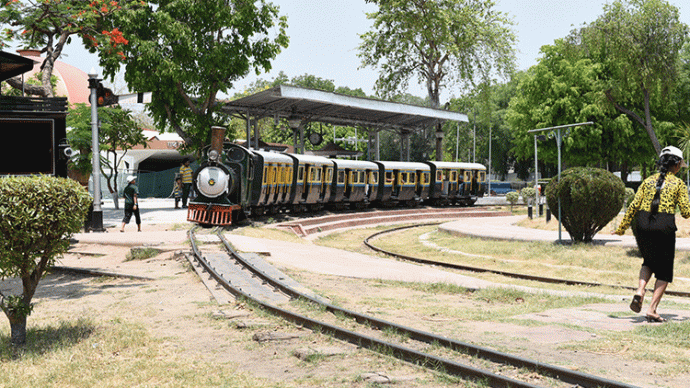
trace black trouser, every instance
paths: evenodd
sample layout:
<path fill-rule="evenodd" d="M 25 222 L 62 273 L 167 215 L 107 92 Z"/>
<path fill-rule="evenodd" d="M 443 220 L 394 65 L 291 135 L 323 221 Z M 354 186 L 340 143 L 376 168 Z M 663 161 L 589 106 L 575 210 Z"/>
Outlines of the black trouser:
<path fill-rule="evenodd" d="M 134 215 L 136 224 L 139 225 L 141 224 L 141 219 L 139 210 L 139 206 L 135 210 L 134 208 L 125 206 L 123 222 L 124 224 L 128 224 L 130 222 L 132 215 Z"/>
<path fill-rule="evenodd" d="M 182 193 L 182 206 L 186 208 L 187 204 L 188 197 L 190 193 L 192 184 L 190 183 L 185 183 L 183 184 Z"/>

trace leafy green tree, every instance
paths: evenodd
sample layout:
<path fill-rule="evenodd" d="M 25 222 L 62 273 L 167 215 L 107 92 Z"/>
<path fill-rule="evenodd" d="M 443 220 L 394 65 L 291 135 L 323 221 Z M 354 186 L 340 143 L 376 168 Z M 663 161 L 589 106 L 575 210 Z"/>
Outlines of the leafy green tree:
<path fill-rule="evenodd" d="M 7 177 L 0 180 L 0 278 L 16 277 L 22 280 L 22 288 L 20 293 L 0 291 L 0 307 L 10 321 L 12 345 L 23 345 L 26 341 L 26 324 L 33 307 L 31 301 L 42 276 L 69 247 L 71 235 L 80 230 L 92 200 L 91 196 L 75 180 L 46 176 L 36 177 Z"/>
<path fill-rule="evenodd" d="M 122 160 L 129 150 L 138 145 L 146 146 L 146 140 L 137 122 L 133 119 L 130 111 L 117 106 L 112 108 L 106 107 L 98 108 L 98 115 L 101 125 L 99 130 L 100 150 L 106 153 L 107 157 L 101 157 L 101 173 L 106 179 L 108 190 L 113 195 L 116 209 L 119 208 L 117 197 L 118 190 L 117 183 L 118 171 L 121 165 Z M 79 104 L 68 112 L 67 125 L 72 128 L 68 136 L 70 143 L 80 150 L 80 154 L 75 156 L 75 164 L 88 163 L 90 169 L 92 155 L 90 145 L 92 132 L 91 123 L 91 107 L 84 104 Z M 123 151 L 122 156 L 118 156 L 117 151 Z M 82 150 L 86 150 L 86 154 L 82 156 Z M 82 165 L 81 169 L 88 169 Z M 85 145 L 85 141 L 90 142 Z"/>
<path fill-rule="evenodd" d="M 218 94 L 229 90 L 234 82 L 253 71 L 257 73 L 271 69 L 271 61 L 288 43 L 286 18 L 278 14 L 279 8 L 268 1 L 220 0 L 156 0 L 117 14 L 111 20 L 113 26 L 118 26 L 129 42 L 124 48 L 125 80 L 131 90 L 152 92 L 152 101 L 147 107 L 159 128 L 171 128 L 185 140 L 187 146 L 195 150 L 209 143 L 211 125 L 224 125 L 226 119 L 219 114 Z M 119 69 L 120 62 L 112 60 L 115 54 L 101 58 L 105 75 L 113 77 Z"/>
<path fill-rule="evenodd" d="M 119 29 L 105 27 L 104 19 L 124 10 L 134 4 L 139 4 L 139 1 L 119 0 L 96 0 L 26 1 L 13 0 L 0 3 L 0 25 L 6 26 L 0 35 L 0 49 L 15 41 L 28 48 L 40 49 L 47 56 L 41 66 L 41 83 L 24 85 L 25 92 L 31 95 L 54 97 L 51 81 L 54 65 L 61 55 L 65 45 L 71 41 L 73 37 L 80 37 L 87 48 L 97 49 L 117 62 L 122 59 L 122 47 L 128 43 Z M 15 77 L 6 81 L 12 87 L 22 90 L 21 78 Z"/>
<path fill-rule="evenodd" d="M 627 116 L 610 108 L 604 97 L 606 75 L 604 66 L 584 57 L 581 49 L 566 39 L 559 39 L 552 45 L 542 46 L 543 56 L 537 64 L 524 74 L 519 84 L 520 93 L 513 96 L 505 116 L 513 138 L 513 152 L 518 159 L 525 161 L 534 159 L 534 135 L 526 132 L 532 129 L 591 121 L 594 125 L 570 128 L 563 140 L 562 151 L 563 160 L 566 165 L 594 165 L 605 168 L 620 164 L 636 165 L 650 156 L 650 149 L 644 147 L 644 134 L 634 130 L 633 124 Z M 558 150 L 555 140 L 541 140 L 538 144 L 539 160 L 556 164 Z"/>
<path fill-rule="evenodd" d="M 412 78 L 426 86 L 429 105 L 435 109 L 441 106 L 440 95 L 442 88 L 461 83 L 473 83 L 478 80 L 485 81 L 497 74 L 509 74 L 514 68 L 514 48 L 515 36 L 510 27 L 512 23 L 506 15 L 495 10 L 493 0 L 368 0 L 379 7 L 378 11 L 367 15 L 374 23 L 371 31 L 361 35 L 362 42 L 359 47 L 362 66 L 379 68 L 379 78 L 376 83 L 377 93 L 385 98 L 395 95 L 406 88 Z M 436 160 L 442 160 L 443 149 L 441 141 L 436 141 Z"/>
<path fill-rule="evenodd" d="M 679 9 L 664 0 L 618 0 L 604 6 L 604 14 L 581 31 L 582 43 L 590 58 L 603 65 L 609 78 L 604 92 L 606 97 L 613 107 L 644 128 L 657 155 L 661 149 L 659 140 L 654 128 L 654 112 L 652 108 L 654 97 L 659 98 L 669 95 L 669 91 L 673 90 L 678 79 L 678 68 L 680 51 L 688 36 L 688 26 L 680 21 Z"/>

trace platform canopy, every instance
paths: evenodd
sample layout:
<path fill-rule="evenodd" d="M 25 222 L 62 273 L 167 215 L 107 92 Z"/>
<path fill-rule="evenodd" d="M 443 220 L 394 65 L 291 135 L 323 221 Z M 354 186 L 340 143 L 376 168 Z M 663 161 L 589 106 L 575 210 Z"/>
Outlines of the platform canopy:
<path fill-rule="evenodd" d="M 360 125 L 368 128 L 408 130 L 413 131 L 428 127 L 440 121 L 449 121 L 468 122 L 467 114 L 400 103 L 345 95 L 324 91 L 281 85 L 246 97 L 223 103 L 222 111 L 228 114 L 239 115 L 243 117 L 260 118 L 269 117 L 306 122 L 319 122 L 342 126 L 351 126 Z"/>

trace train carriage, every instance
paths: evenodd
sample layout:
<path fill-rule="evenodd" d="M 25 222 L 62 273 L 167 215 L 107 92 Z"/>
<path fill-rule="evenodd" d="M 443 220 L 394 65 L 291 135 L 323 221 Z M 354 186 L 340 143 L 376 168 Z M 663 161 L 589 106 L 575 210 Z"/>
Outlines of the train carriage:
<path fill-rule="evenodd" d="M 379 167 L 379 174 L 380 178 L 377 198 L 377 202 L 386 206 L 394 205 L 402 203 L 413 206 L 427 198 L 429 194 L 430 182 L 430 166 L 424 163 L 410 162 L 401 162 L 379 161 L 375 162 Z"/>
<path fill-rule="evenodd" d="M 470 206 L 474 204 L 478 197 L 482 197 L 486 192 L 487 185 L 486 176 L 486 167 L 477 163 L 467 163 L 468 167 L 464 172 L 464 176 L 462 184 L 460 186 L 460 192 L 458 201 L 465 205 Z"/>
<path fill-rule="evenodd" d="M 345 160 L 338 160 L 333 160 L 335 168 L 334 175 L 331 186 L 331 196 L 329 202 L 335 205 L 335 207 L 347 207 L 347 206 L 360 208 L 364 207 L 376 198 L 378 191 L 379 168 L 375 163 L 367 161 Z"/>
<path fill-rule="evenodd" d="M 486 170 L 483 165 L 475 163 L 447 162 L 428 161 L 424 162 L 431 167 L 431 175 L 432 181 L 430 189 L 429 200 L 432 204 L 443 205 L 453 204 L 470 205 L 476 202 L 476 198 L 483 196 L 485 189 Z M 477 181 L 473 191 L 472 187 L 472 179 L 476 176 Z"/>
<path fill-rule="evenodd" d="M 331 184 L 333 178 L 334 164 L 332 160 L 323 157 L 306 155 L 291 154 L 287 154 L 293 161 L 293 166 L 292 185 L 290 197 L 288 201 L 294 211 L 298 212 L 308 210 L 313 211 L 322 208 L 326 202 L 330 200 Z"/>
<path fill-rule="evenodd" d="M 252 185 L 251 205 L 253 214 L 275 213 L 284 205 L 288 202 L 290 193 L 292 188 L 292 179 L 293 159 L 287 155 L 273 152 L 255 151 L 251 151 L 255 179 L 253 180 Z"/>

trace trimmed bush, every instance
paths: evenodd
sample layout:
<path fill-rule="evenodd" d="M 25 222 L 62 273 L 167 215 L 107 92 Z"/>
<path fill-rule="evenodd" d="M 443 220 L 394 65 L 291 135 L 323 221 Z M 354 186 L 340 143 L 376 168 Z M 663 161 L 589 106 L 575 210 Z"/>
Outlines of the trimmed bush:
<path fill-rule="evenodd" d="M 516 191 L 513 191 L 506 193 L 506 199 L 510 204 L 512 210 L 512 208 L 518 201 L 520 197 L 519 193 Z"/>
<path fill-rule="evenodd" d="M 525 187 L 520 191 L 520 195 L 522 198 L 524 204 L 526 205 L 534 204 L 533 203 L 535 199 L 536 193 L 535 189 L 532 187 Z"/>
<path fill-rule="evenodd" d="M 621 179 L 604 169 L 584 167 L 575 167 L 562 172 L 560 181 L 555 177 L 547 186 L 545 192 L 548 205 L 558 219 L 558 206 L 560 197 L 561 209 L 561 222 L 563 226 L 569 233 L 573 242 L 591 242 L 595 234 L 610 222 L 621 211 L 625 198 L 625 187 Z"/>
<path fill-rule="evenodd" d="M 0 178 L 0 245 L 0 278 L 16 277 L 21 279 L 23 285 L 21 294 L 0 293 L 0 307 L 8 318 L 10 322 L 12 345 L 23 345 L 26 340 L 26 321 L 32 310 L 31 300 L 42 276 L 70 246 L 70 237 L 81 229 L 92 199 L 87 191 L 75 180 L 47 176 L 11 177 Z"/>

